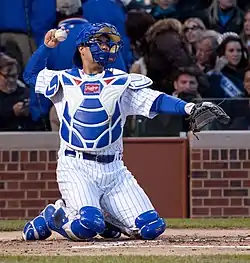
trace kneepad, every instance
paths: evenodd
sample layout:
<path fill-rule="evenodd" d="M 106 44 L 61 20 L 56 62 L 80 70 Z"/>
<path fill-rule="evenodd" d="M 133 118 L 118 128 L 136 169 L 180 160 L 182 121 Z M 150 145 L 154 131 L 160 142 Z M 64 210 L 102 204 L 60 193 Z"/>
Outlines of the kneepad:
<path fill-rule="evenodd" d="M 91 238 L 97 235 L 97 233 L 83 226 L 78 218 L 71 220 L 69 220 L 63 208 L 61 207 L 57 209 L 56 210 L 54 205 L 50 205 L 45 208 L 45 209 L 43 213 L 46 220 L 50 229 L 56 232 L 69 239 L 76 241 L 81 240 L 85 240 L 89 238 Z"/>
<path fill-rule="evenodd" d="M 103 233 L 105 229 L 105 224 L 104 217 L 100 209 L 90 206 L 84 206 L 86 207 L 82 207 L 79 212 L 80 216 L 80 221 L 82 225 L 88 229 L 93 231 L 99 234 Z"/>
<path fill-rule="evenodd" d="M 49 237 L 50 237 L 52 233 L 49 228 L 48 229 L 47 223 L 44 217 L 40 215 L 41 216 L 38 216 L 31 221 L 25 224 L 22 235 L 24 240 L 44 240 Z"/>
<path fill-rule="evenodd" d="M 140 215 L 136 218 L 135 223 L 136 227 L 140 229 L 140 235 L 143 239 L 150 240 L 157 238 L 160 235 L 164 232 L 166 228 L 166 224 L 164 220 L 165 219 L 160 218 L 158 214 L 155 210 L 150 210 Z"/>
<path fill-rule="evenodd" d="M 97 234 L 97 233 L 89 229 L 88 229 L 81 224 L 80 219 L 75 219 L 71 221 L 70 221 L 63 226 L 63 228 L 69 239 L 76 241 L 80 240 L 84 240 L 95 237 Z"/>

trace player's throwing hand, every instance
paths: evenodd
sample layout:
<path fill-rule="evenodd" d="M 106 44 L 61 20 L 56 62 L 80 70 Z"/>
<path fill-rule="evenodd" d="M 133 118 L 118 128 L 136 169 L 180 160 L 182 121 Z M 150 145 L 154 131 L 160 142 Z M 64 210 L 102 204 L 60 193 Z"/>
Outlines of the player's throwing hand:
<path fill-rule="evenodd" d="M 61 41 L 57 39 L 56 34 L 56 32 L 60 30 L 60 34 L 60 35 L 64 33 L 65 35 L 65 39 L 66 39 L 68 32 L 68 30 L 66 30 L 63 28 L 59 29 L 59 30 L 57 29 L 52 29 L 47 32 L 44 39 L 44 43 L 47 47 L 52 48 L 58 47 L 57 46 Z"/>

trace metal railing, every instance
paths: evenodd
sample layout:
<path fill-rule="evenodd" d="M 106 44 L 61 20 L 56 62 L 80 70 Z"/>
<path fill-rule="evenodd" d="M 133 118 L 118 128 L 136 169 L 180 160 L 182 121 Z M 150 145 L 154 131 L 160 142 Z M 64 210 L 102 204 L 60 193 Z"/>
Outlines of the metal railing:
<path fill-rule="evenodd" d="M 125 126 L 124 137 L 160 137 L 179 136 L 183 137 L 183 133 L 184 134 L 189 131 L 189 127 L 188 118 L 181 116 L 176 116 L 164 114 L 165 115 L 159 115 L 151 120 L 141 116 L 135 116 L 129 117 Z M 197 103 L 204 101 L 208 101 L 218 105 L 223 108 L 226 113 L 231 117 L 230 123 L 226 125 L 221 124 L 216 121 L 204 127 L 204 131 L 215 131 L 250 130 L 250 98 L 229 98 L 221 99 L 208 98 L 193 102 Z"/>

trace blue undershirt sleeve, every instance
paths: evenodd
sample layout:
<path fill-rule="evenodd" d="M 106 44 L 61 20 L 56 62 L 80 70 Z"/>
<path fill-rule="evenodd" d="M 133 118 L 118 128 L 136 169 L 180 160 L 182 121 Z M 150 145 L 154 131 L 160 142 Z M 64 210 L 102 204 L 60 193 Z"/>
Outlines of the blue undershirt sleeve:
<path fill-rule="evenodd" d="M 27 64 L 23 74 L 23 78 L 26 84 L 30 85 L 35 86 L 37 77 L 40 71 L 44 69 L 45 68 L 47 63 L 47 59 L 52 49 L 47 47 L 43 44 L 35 51 L 29 60 Z"/>
<path fill-rule="evenodd" d="M 165 94 L 161 94 L 163 95 L 158 96 L 154 102 L 150 110 L 152 112 L 159 113 L 157 114 L 163 113 L 167 114 L 180 115 L 186 115 L 185 106 L 188 103 L 184 101 L 175 97 Z"/>

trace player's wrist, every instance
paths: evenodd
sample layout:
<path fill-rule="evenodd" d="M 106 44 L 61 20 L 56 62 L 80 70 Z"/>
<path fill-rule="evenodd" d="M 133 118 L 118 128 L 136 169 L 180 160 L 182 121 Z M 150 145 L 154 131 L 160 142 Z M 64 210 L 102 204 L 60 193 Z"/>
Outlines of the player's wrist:
<path fill-rule="evenodd" d="M 44 41 L 43 45 L 49 50 L 51 50 L 55 47 L 54 46 L 50 46 L 48 43 L 47 45 Z"/>
<path fill-rule="evenodd" d="M 49 46 L 45 43 L 44 43 L 40 46 L 45 50 L 49 50 L 53 49 L 53 48 Z"/>
<path fill-rule="evenodd" d="M 187 103 L 184 107 L 184 109 L 186 113 L 186 114 L 190 115 L 192 110 L 195 105 L 194 103 Z"/>

